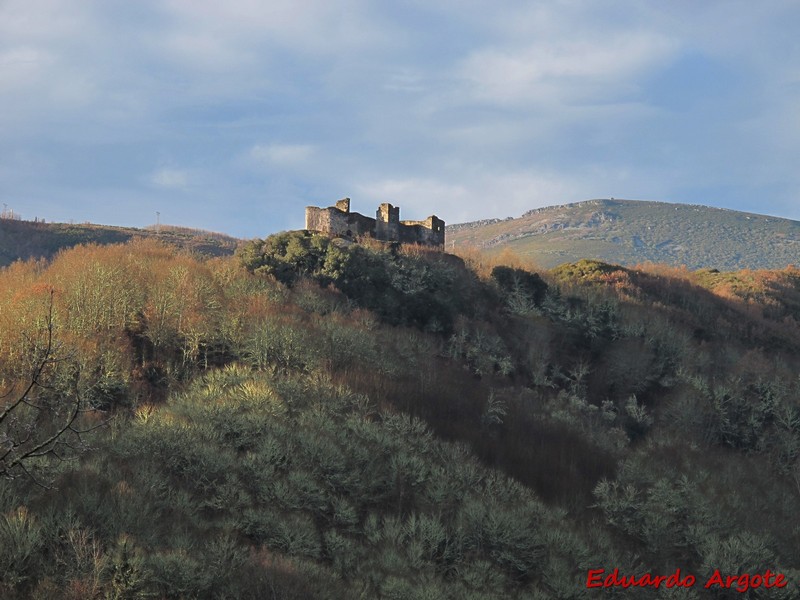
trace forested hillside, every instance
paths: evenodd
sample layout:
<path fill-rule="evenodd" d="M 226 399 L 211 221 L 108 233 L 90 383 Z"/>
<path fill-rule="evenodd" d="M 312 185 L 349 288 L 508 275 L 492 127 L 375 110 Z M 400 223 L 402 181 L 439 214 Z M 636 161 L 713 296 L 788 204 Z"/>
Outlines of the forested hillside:
<path fill-rule="evenodd" d="M 535 273 L 520 258 L 493 259 L 477 253 L 457 256 L 420 248 L 349 243 L 294 231 L 251 242 L 234 257 L 199 258 L 151 240 L 65 249 L 49 261 L 16 262 L 0 271 L 0 500 L 0 598 L 473 598 L 797 598 L 800 568 L 800 271 L 693 272 L 665 267 L 632 269 L 586 260 Z M 597 568 L 629 575 L 693 573 L 699 582 L 689 589 L 588 589 L 587 574 Z M 789 583 L 783 588 L 736 590 L 702 586 L 717 568 L 724 575 L 782 573 Z"/>

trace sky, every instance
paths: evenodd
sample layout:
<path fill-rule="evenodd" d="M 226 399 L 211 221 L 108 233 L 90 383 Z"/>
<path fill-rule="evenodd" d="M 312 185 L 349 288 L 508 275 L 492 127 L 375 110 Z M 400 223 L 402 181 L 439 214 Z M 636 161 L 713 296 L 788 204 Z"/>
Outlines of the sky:
<path fill-rule="evenodd" d="M 142 227 L 159 221 L 250 238 L 303 227 L 305 205 L 328 206 L 344 196 L 352 198 L 352 210 L 371 216 L 382 201 L 400 206 L 403 219 L 422 219 L 434 213 L 449 223 L 518 216 L 531 208 L 608 197 L 700 204 L 800 219 L 800 4 L 795 0 L 669 0 L 484 0 L 0 0 L 0 202 L 21 217 Z"/>

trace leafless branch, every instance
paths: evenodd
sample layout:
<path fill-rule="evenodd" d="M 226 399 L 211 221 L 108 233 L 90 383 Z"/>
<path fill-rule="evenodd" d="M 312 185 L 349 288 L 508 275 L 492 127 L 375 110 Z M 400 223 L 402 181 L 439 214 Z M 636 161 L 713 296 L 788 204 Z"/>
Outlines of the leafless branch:
<path fill-rule="evenodd" d="M 54 324 L 54 292 L 51 288 L 43 341 L 29 340 L 33 366 L 21 390 L 14 394 L 15 386 L 1 396 L 0 400 L 8 400 L 0 413 L 0 476 L 11 478 L 26 476 L 39 485 L 46 487 L 34 474 L 30 467 L 36 459 L 49 456 L 62 460 L 87 448 L 81 436 L 105 424 L 101 424 L 84 430 L 75 426 L 80 416 L 84 411 L 77 385 L 56 402 L 35 395 L 40 391 L 54 392 L 56 387 L 48 385 L 47 376 L 56 365 L 65 361 L 65 357 L 55 355 Z"/>

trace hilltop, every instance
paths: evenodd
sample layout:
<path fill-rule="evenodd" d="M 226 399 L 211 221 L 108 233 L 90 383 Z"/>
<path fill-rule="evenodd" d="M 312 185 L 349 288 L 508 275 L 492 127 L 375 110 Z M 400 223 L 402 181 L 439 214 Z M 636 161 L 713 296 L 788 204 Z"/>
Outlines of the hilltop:
<path fill-rule="evenodd" d="M 6 266 L 19 259 L 42 258 L 51 258 L 61 250 L 70 248 L 82 244 L 95 244 L 102 245 L 123 243 L 135 238 L 156 239 L 170 245 L 206 256 L 225 256 L 232 255 L 241 240 L 222 234 L 202 230 L 166 225 L 143 229 L 139 228 L 102 225 L 87 223 L 80 224 L 50 223 L 10 219 L 0 219 L 0 266 Z"/>
<path fill-rule="evenodd" d="M 650 262 L 691 268 L 714 268 L 725 271 L 744 269 L 779 269 L 798 262 L 800 255 L 800 221 L 704 206 L 645 201 L 598 199 L 531 210 L 518 218 L 492 219 L 447 226 L 447 248 L 472 246 L 495 253 L 507 248 L 547 268 L 586 257 L 629 266 Z"/>
<path fill-rule="evenodd" d="M 744 269 L 780 269 L 800 263 L 800 222 L 789 219 L 697 205 L 611 199 L 597 199 L 576 203 L 533 209 L 516 218 L 488 219 L 446 226 L 447 250 L 474 248 L 496 255 L 507 249 L 543 268 L 549 268 L 586 258 L 626 266 L 653 263 L 679 267 L 733 271 Z M 51 258 L 61 250 L 81 244 L 108 244 L 123 243 L 135 238 L 155 239 L 202 256 L 231 256 L 243 241 L 221 233 L 168 225 L 139 228 L 92 224 L 50 223 L 5 219 L 0 219 L 0 267 L 20 259 Z"/>

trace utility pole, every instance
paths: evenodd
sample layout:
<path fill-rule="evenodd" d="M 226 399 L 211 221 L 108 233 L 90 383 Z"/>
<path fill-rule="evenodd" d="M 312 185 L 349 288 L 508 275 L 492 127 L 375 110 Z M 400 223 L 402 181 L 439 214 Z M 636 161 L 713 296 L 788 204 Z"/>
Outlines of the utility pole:
<path fill-rule="evenodd" d="M 157 220 L 156 227 L 156 232 L 159 233 L 160 233 L 160 212 L 158 211 L 156 211 Z"/>

